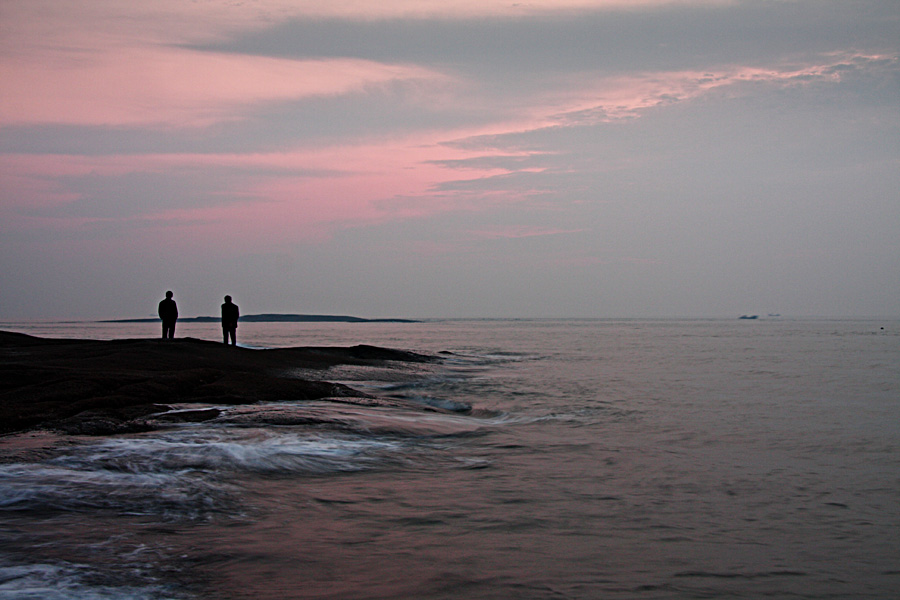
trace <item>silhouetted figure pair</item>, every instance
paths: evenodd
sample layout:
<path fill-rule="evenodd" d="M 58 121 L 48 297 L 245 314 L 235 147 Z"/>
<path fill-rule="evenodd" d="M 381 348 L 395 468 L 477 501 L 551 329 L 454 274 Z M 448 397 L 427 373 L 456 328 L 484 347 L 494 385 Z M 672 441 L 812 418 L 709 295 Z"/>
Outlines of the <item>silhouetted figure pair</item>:
<path fill-rule="evenodd" d="M 177 304 L 173 299 L 173 291 L 166 291 L 166 298 L 159 303 L 158 310 L 158 314 L 162 321 L 162 339 L 170 339 L 174 338 L 175 327 L 178 316 Z"/>
<path fill-rule="evenodd" d="M 178 315 L 177 305 L 173 298 L 173 291 L 166 291 L 166 298 L 159 303 L 158 314 L 162 322 L 162 339 L 173 339 Z M 228 345 L 229 337 L 232 345 L 236 345 L 236 330 L 240 315 L 238 306 L 233 303 L 230 294 L 224 297 L 225 302 L 221 306 L 221 320 L 223 332 L 224 343 Z"/>
<path fill-rule="evenodd" d="M 224 297 L 225 302 L 221 306 L 221 318 L 224 342 L 227 345 L 230 337 L 232 345 L 236 345 L 236 330 L 238 323 L 239 315 L 239 307 L 233 303 L 230 294 Z"/>

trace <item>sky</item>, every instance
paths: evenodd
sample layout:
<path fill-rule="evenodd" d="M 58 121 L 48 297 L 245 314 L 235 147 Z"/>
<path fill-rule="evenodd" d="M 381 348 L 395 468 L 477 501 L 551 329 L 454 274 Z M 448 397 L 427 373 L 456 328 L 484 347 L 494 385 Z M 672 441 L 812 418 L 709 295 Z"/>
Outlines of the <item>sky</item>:
<path fill-rule="evenodd" d="M 173 290 L 182 316 L 215 315 L 226 292 L 246 314 L 272 312 L 418 318 L 505 318 L 734 317 L 744 314 L 900 317 L 900 3 L 895 0 L 345 0 L 151 0 L 0 0 L 0 321 L 152 317 L 166 290 Z"/>

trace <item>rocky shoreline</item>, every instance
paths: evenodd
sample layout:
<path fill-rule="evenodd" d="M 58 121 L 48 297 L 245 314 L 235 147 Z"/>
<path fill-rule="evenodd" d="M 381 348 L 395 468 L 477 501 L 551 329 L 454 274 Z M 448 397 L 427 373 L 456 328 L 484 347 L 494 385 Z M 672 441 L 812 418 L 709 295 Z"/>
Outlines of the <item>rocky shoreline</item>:
<path fill-rule="evenodd" d="M 275 349 L 250 349 L 190 338 L 170 340 L 146 339 L 126 339 L 109 341 L 41 338 L 0 330 L 0 435 L 42 429 L 70 434 L 103 435 L 151 430 L 171 421 L 202 421 L 218 416 L 219 408 L 173 411 L 172 404 L 210 404 L 218 406 L 289 400 L 330 400 L 374 405 L 383 401 L 344 385 L 294 376 L 300 368 L 309 373 L 340 365 L 377 366 L 389 361 L 414 362 L 437 362 L 436 357 L 371 346 L 337 347 L 306 347 Z"/>

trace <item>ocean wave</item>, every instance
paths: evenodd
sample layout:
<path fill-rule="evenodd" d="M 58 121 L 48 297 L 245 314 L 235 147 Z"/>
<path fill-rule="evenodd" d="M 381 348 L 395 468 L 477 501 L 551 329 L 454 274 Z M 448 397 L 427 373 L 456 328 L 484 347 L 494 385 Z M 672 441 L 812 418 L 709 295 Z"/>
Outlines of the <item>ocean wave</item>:
<path fill-rule="evenodd" d="M 313 426 L 321 430 L 331 430 L 352 436 L 338 440 L 354 440 L 356 444 L 371 444 L 384 450 L 403 450 L 403 440 L 409 438 L 426 438 L 468 435 L 491 425 L 490 421 L 465 414 L 437 412 L 427 412 L 415 409 L 405 409 L 392 406 L 364 406 L 326 402 L 281 403 L 233 407 L 227 410 L 220 419 L 221 423 L 251 425 Z M 339 441 L 340 446 L 352 448 L 343 441 Z M 308 432 L 303 435 L 314 435 Z"/>
<path fill-rule="evenodd" d="M 99 466 L 95 468 L 79 468 L 49 464 L 13 464 L 0 466 L 0 511 L 18 511 L 39 512 L 113 510 L 120 514 L 144 515 L 151 514 L 167 519 L 196 519 L 213 512 L 229 512 L 234 510 L 235 503 L 224 486 L 205 481 L 201 478 L 191 477 L 187 472 L 153 473 L 135 473 L 110 471 Z"/>
<path fill-rule="evenodd" d="M 224 473 L 235 472 L 275 473 L 282 472 L 315 474 L 358 470 L 367 466 L 373 457 L 396 448 L 395 443 L 369 438 L 359 438 L 316 433 L 255 430 L 251 431 L 218 427 L 208 428 L 189 427 L 159 436 L 147 436 L 112 439 L 85 448 L 77 454 L 58 459 L 61 463 L 77 468 L 87 469 L 102 468 L 109 471 L 141 474 L 199 472 Z"/>
<path fill-rule="evenodd" d="M 21 564 L 0 563 L 0 600 L 70 600 L 74 598 L 81 600 L 175 600 L 186 597 L 175 593 L 166 586 L 154 583 L 130 585 L 117 581 L 103 582 L 110 577 L 107 573 L 102 574 L 88 566 L 65 562 L 57 564 L 47 563 Z"/>
<path fill-rule="evenodd" d="M 495 351 L 493 352 L 441 352 L 440 355 L 443 359 L 444 364 L 452 366 L 478 366 L 497 365 L 506 363 L 523 362 L 533 360 L 539 360 L 543 358 L 540 354 L 505 351 Z"/>
<path fill-rule="evenodd" d="M 167 519 L 197 519 L 216 514 L 240 515 L 239 492 L 232 481 L 240 473 L 303 476 L 364 470 L 383 463 L 398 449 L 398 443 L 370 438 L 260 430 L 193 427 L 164 434 L 111 439 L 72 447 L 56 457 L 38 463 L 13 463 L 0 465 L 0 511 L 23 511 L 36 512 L 113 510 L 120 514 L 155 515 Z"/>

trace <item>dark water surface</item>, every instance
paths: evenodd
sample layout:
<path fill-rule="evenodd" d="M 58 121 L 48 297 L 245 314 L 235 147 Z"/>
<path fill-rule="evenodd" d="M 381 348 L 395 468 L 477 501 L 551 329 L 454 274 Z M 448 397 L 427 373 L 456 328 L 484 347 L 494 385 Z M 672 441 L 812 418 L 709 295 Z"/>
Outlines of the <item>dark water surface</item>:
<path fill-rule="evenodd" d="M 245 324 L 239 332 L 242 342 L 260 347 L 367 343 L 426 352 L 452 351 L 443 365 L 334 369 L 326 377 L 376 393 L 464 411 L 444 414 L 336 405 L 325 402 L 236 407 L 217 420 L 146 434 L 104 438 L 75 438 L 36 434 L 0 438 L 0 598 L 177 599 L 579 598 L 900 598 L 900 321 L 661 321 L 459 321 L 404 324 Z M 156 326 L 71 324 L 7 325 L 2 328 L 60 337 L 154 336 Z M 218 340 L 214 326 L 180 326 L 177 334 Z"/>

